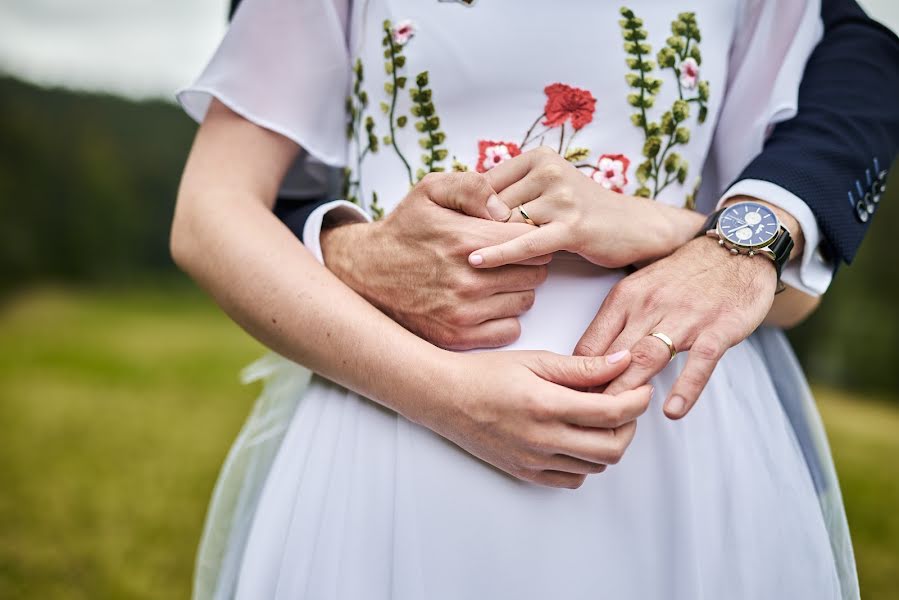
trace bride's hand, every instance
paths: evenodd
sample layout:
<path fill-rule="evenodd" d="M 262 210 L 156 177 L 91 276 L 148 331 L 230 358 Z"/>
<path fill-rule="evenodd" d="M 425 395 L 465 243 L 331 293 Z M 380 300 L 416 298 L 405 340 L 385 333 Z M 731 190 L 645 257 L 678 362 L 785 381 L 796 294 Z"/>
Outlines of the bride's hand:
<path fill-rule="evenodd" d="M 559 251 L 573 252 L 598 265 L 609 268 L 617 268 L 666 256 L 690 239 L 702 224 L 703 217 L 692 211 L 668 206 L 645 198 L 628 196 L 608 190 L 580 172 L 575 166 L 547 147 L 540 147 L 505 162 L 487 172 L 486 177 L 501 199 L 513 210 L 511 220 L 521 222 L 528 216 L 538 228 L 507 242 L 474 251 L 469 256 L 470 265 L 480 268 L 496 267 Z"/>
<path fill-rule="evenodd" d="M 608 357 L 593 358 L 565 356 L 539 351 L 502 351 L 471 354 L 455 354 L 448 357 L 441 369 L 448 379 L 435 385 L 429 411 L 415 416 L 415 420 L 455 443 L 473 455 L 520 479 L 554 487 L 578 488 L 588 474 L 603 472 L 605 465 L 618 463 L 634 435 L 637 417 L 646 410 L 652 393 L 652 387 L 647 385 L 615 395 L 578 391 L 607 383 L 622 373 L 631 361 L 628 350 Z"/>

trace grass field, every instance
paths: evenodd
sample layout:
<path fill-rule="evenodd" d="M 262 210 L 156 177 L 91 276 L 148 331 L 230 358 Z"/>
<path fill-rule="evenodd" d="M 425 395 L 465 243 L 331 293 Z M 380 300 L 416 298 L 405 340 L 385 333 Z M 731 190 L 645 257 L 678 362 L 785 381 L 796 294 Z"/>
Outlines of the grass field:
<path fill-rule="evenodd" d="M 8 299 L 0 309 L 0 422 L 4 426 L 0 458 L 0 599 L 186 598 L 189 594 L 193 558 L 207 501 L 218 468 L 258 389 L 237 384 L 238 369 L 261 354 L 261 348 L 233 325 L 198 293 L 180 286 L 145 286 L 129 291 L 36 290 Z M 858 557 L 864 597 L 872 600 L 898 597 L 899 570 L 899 404 L 859 399 L 830 391 L 818 391 L 840 472 Z"/>

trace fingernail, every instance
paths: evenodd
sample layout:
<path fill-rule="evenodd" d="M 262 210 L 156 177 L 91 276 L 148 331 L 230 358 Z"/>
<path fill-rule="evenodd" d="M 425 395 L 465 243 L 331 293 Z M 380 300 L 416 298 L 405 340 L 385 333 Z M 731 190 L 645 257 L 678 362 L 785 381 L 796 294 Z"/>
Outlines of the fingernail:
<path fill-rule="evenodd" d="M 473 266 L 477 266 L 481 265 L 484 261 L 483 257 L 479 254 L 473 254 L 469 256 L 469 263 Z"/>
<path fill-rule="evenodd" d="M 649 397 L 650 401 L 653 398 L 655 390 L 654 386 L 650 386 L 650 390 Z"/>
<path fill-rule="evenodd" d="M 620 361 L 627 356 L 629 350 L 625 349 L 610 355 L 606 358 L 608 364 L 614 364 Z"/>
<path fill-rule="evenodd" d="M 493 194 L 488 199 L 486 205 L 489 215 L 496 221 L 505 222 L 511 217 L 511 210 L 499 199 L 497 195 Z"/>
<path fill-rule="evenodd" d="M 682 414 L 685 407 L 685 401 L 680 395 L 675 395 L 670 398 L 666 406 L 666 410 L 669 414 L 678 415 Z"/>

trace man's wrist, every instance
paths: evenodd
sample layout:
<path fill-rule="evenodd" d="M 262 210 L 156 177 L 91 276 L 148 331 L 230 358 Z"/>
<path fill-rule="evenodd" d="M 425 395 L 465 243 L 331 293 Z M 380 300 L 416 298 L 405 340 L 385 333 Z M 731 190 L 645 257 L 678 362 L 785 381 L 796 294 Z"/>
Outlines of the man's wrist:
<path fill-rule="evenodd" d="M 323 228 L 320 235 L 321 250 L 325 266 L 340 279 L 358 292 L 351 276 L 354 270 L 354 255 L 359 256 L 352 251 L 361 247 L 369 247 L 363 239 L 370 231 L 375 224 L 371 223 L 348 222 L 338 226 Z"/>
<path fill-rule="evenodd" d="M 759 278 L 770 280 L 772 287 L 772 296 L 777 286 L 777 269 L 773 261 L 762 255 L 749 256 L 745 254 L 733 254 L 719 244 L 717 238 L 702 235 L 697 237 L 686 244 L 685 248 L 692 248 L 699 256 L 693 260 L 701 260 L 713 268 L 725 274 L 725 281 L 728 285 L 732 283 L 744 287 L 747 278 Z"/>

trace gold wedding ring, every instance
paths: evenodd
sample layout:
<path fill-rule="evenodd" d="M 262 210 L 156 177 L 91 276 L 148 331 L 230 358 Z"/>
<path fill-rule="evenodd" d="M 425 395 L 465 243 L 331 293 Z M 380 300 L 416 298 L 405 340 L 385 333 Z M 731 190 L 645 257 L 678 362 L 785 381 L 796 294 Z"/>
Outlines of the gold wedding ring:
<path fill-rule="evenodd" d="M 670 337 L 663 333 L 659 332 L 653 332 L 649 334 L 649 335 L 658 339 L 664 343 L 667 346 L 670 353 L 670 357 L 669 362 L 674 359 L 677 354 L 677 350 L 673 342 Z"/>
<path fill-rule="evenodd" d="M 522 218 L 523 218 L 524 222 L 532 226 L 537 226 L 537 224 L 529 217 L 528 213 L 524 210 L 523 205 L 518 205 L 518 209 Z"/>

